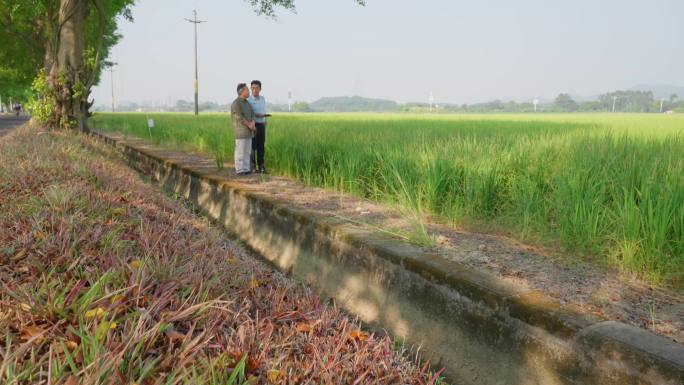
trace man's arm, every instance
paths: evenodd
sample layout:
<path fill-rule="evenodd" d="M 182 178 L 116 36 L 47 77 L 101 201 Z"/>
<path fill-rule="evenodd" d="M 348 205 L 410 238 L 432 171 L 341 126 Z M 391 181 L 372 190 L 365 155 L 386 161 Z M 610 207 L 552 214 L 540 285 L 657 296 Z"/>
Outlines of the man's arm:
<path fill-rule="evenodd" d="M 256 130 L 256 126 L 254 121 L 245 120 L 241 120 L 242 124 L 248 127 L 251 131 L 255 131 Z"/>
<path fill-rule="evenodd" d="M 237 102 L 233 102 L 231 106 L 231 113 L 237 117 L 240 123 L 247 127 L 252 131 L 256 130 L 255 125 L 256 124 L 252 121 L 247 119 L 242 108 Z"/>

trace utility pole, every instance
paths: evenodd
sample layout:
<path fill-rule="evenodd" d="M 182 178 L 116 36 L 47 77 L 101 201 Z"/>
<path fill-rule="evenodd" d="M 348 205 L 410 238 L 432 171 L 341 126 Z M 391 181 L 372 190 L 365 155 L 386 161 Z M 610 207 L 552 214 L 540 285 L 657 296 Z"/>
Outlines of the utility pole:
<path fill-rule="evenodd" d="M 292 93 L 291 89 L 288 89 L 288 112 L 292 112 Z"/>
<path fill-rule="evenodd" d="M 612 111 L 613 113 L 615 112 L 616 104 L 617 96 L 614 96 L 613 99 Z"/>
<path fill-rule="evenodd" d="M 664 113 L 663 112 L 664 99 L 661 99 L 660 104 L 660 113 Z"/>
<path fill-rule="evenodd" d="M 110 71 L 111 89 L 111 102 L 112 112 L 116 112 L 115 97 L 114 87 L 113 68 L 114 64 L 113 63 L 110 67 Z"/>
<path fill-rule="evenodd" d="M 194 90 L 195 115 L 198 115 L 199 111 L 198 102 L 198 66 L 197 43 L 197 25 L 207 21 L 201 21 L 197 19 L 197 13 L 196 8 L 193 12 L 193 19 L 184 19 L 194 25 L 194 67 L 195 71 Z"/>

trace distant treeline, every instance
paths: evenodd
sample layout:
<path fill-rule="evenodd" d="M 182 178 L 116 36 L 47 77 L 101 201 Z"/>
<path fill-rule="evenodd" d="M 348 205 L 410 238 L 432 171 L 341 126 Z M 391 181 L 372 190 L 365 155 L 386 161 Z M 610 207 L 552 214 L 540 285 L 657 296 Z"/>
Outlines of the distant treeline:
<path fill-rule="evenodd" d="M 673 94 L 667 99 L 656 99 L 651 91 L 638 91 L 631 90 L 610 92 L 600 95 L 597 100 L 585 101 L 576 101 L 569 94 L 561 93 L 552 102 L 538 103 L 536 112 L 630 112 L 655 113 L 671 111 L 684 112 L 684 100 L 680 100 L 679 95 Z M 429 103 L 408 103 L 400 104 L 390 100 L 367 98 L 357 96 L 345 97 L 325 97 L 313 102 L 295 102 L 289 109 L 287 104 L 268 104 L 269 111 L 276 112 L 285 112 L 289 110 L 296 112 L 426 112 L 430 110 Z M 523 102 L 495 100 L 490 102 L 471 104 L 443 104 L 437 103 L 433 105 L 432 112 L 485 113 L 527 113 L 536 111 L 533 102 Z M 173 105 L 158 106 L 140 105 L 134 103 L 119 106 L 117 110 L 122 112 L 139 111 L 156 111 L 187 112 L 195 110 L 193 102 L 183 100 L 179 100 Z M 202 102 L 199 106 L 200 111 L 211 112 L 225 112 L 229 109 L 228 105 L 211 102 Z"/>
<path fill-rule="evenodd" d="M 541 103 L 537 105 L 537 112 L 642 112 L 644 113 L 673 111 L 684 112 L 684 101 L 680 101 L 678 95 L 674 94 L 665 100 L 656 100 L 651 91 L 616 91 L 603 94 L 596 100 L 577 102 L 570 95 L 563 93 L 558 95 L 553 102 Z M 437 111 L 452 112 L 491 113 L 495 112 L 504 113 L 526 113 L 536 111 L 533 102 L 523 102 L 494 100 L 490 102 L 473 104 L 437 104 Z M 430 108 L 427 103 L 408 103 L 400 106 L 400 111 L 423 111 Z"/>

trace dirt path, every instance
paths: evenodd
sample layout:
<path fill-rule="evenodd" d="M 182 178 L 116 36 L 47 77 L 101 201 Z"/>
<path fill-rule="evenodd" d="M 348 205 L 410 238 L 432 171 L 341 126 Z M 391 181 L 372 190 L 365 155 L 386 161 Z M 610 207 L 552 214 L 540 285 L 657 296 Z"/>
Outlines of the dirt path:
<path fill-rule="evenodd" d="M 434 242 L 426 247 L 445 258 L 494 274 L 504 280 L 535 290 L 541 291 L 563 303 L 574 303 L 587 311 L 609 319 L 624 322 L 670 338 L 679 343 L 684 343 L 684 295 L 675 291 L 654 287 L 638 280 L 623 276 L 618 272 L 580 261 L 576 258 L 563 258 L 533 246 L 523 244 L 506 237 L 468 232 L 445 225 L 425 217 L 421 218 Z M 226 163 L 226 170 L 221 173 L 233 178 L 240 178 L 243 183 L 272 197 L 288 201 L 298 208 L 316 211 L 325 215 L 343 218 L 376 230 L 388 231 L 400 238 L 412 238 L 416 233 L 416 214 L 404 212 L 382 205 L 322 189 L 307 186 L 284 177 L 256 175 L 245 177 L 237 177 Z M 199 155 L 168 151 L 185 157 L 191 162 L 205 163 L 210 167 L 215 163 Z M 126 138 L 127 142 L 146 145 L 144 140 Z"/>

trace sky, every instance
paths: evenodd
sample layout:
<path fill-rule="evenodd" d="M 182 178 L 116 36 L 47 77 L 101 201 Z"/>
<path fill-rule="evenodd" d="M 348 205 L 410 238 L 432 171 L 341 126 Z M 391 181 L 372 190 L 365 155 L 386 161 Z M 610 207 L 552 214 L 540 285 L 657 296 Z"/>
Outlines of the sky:
<path fill-rule="evenodd" d="M 226 103 L 235 98 L 236 83 L 259 79 L 264 83 L 263 92 L 269 101 L 285 103 L 290 89 L 295 101 L 312 101 L 325 96 L 358 96 L 389 99 L 401 102 L 428 100 L 431 92 L 438 103 L 474 103 L 497 99 L 527 101 L 536 98 L 551 99 L 561 92 L 590 97 L 612 90 L 627 89 L 638 84 L 661 84 L 684 85 L 684 0 L 481 0 L 368 0 L 365 7 L 357 6 L 353 0 L 296 0 L 297 13 L 279 10 L 277 20 L 256 15 L 247 2 L 240 0 L 139 0 L 133 11 L 134 23 L 121 21 L 119 30 L 123 37 L 109 58 L 118 64 L 113 71 L 114 94 L 118 103 L 127 102 L 173 104 L 177 99 L 193 100 L 193 27 L 187 20 L 196 7 L 200 19 L 207 21 L 198 28 L 199 100 Z M 111 77 L 106 74 L 92 92 L 97 105 L 111 105 Z"/>

